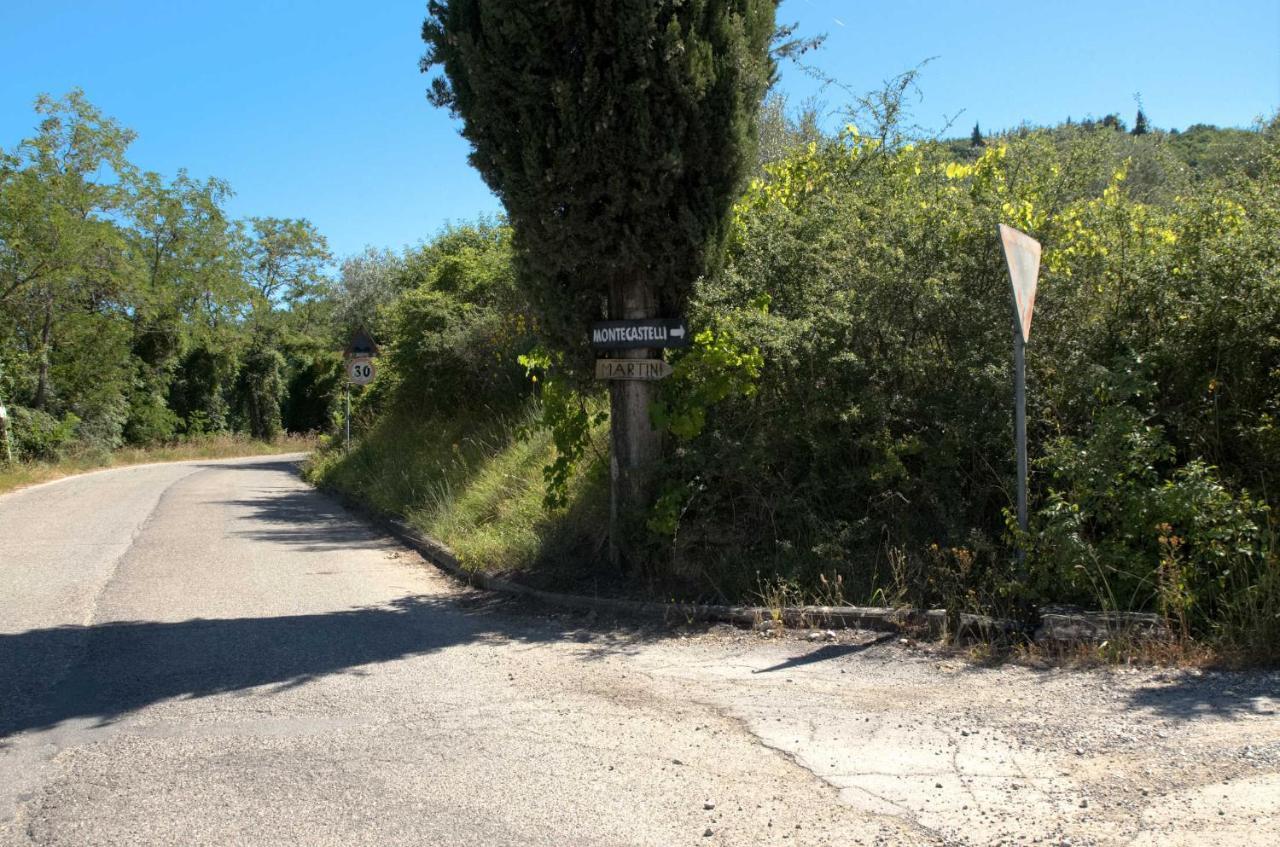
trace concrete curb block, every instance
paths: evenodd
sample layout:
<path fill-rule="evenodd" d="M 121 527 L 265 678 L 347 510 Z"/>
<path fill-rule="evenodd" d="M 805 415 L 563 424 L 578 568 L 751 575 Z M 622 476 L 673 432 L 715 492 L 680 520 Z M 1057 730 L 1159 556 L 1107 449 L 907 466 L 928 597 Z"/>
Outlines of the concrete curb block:
<path fill-rule="evenodd" d="M 348 509 L 383 528 L 445 573 L 468 585 L 501 594 L 530 598 L 555 607 L 643 618 L 667 624 L 683 622 L 723 622 L 748 627 L 784 626 L 791 628 L 859 629 L 897 633 L 910 633 L 933 639 L 943 638 L 947 629 L 945 609 L 922 610 L 913 608 L 799 606 L 777 610 L 764 607 L 641 601 L 567 594 L 547 591 L 462 567 L 453 552 L 445 545 L 419 532 L 401 519 L 386 515 L 338 490 L 325 489 Z M 1045 606 L 1042 623 L 1033 639 L 1042 644 L 1097 643 L 1121 632 L 1139 632 L 1143 637 L 1157 639 L 1167 634 L 1157 615 L 1134 613 L 1101 613 Z M 1031 635 L 1014 621 L 963 612 L 959 617 L 959 638 L 986 641 Z"/>
<path fill-rule="evenodd" d="M 667 624 L 682 622 L 720 622 L 749 627 L 769 625 L 779 616 L 782 624 L 788 627 L 863 629 L 887 632 L 927 631 L 930 637 L 940 637 L 945 625 L 945 612 L 940 610 L 927 612 L 908 608 L 802 606 L 773 610 L 765 607 L 641 601 L 567 594 L 542 590 L 488 574 L 464 569 L 447 546 L 421 533 L 402 520 L 377 511 L 339 491 L 325 489 L 348 509 L 378 525 L 450 576 L 471 586 L 498 593 L 529 598 L 557 607 L 608 614 L 618 614 L 654 620 Z"/>

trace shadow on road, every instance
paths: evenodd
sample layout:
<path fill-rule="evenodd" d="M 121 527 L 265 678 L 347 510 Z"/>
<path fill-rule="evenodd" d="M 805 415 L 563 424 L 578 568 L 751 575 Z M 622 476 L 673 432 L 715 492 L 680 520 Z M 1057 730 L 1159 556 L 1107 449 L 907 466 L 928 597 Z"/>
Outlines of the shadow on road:
<path fill-rule="evenodd" d="M 386 536 L 352 519 L 350 515 L 327 499 L 308 489 L 282 487 L 256 490 L 252 496 L 239 499 L 214 501 L 212 505 L 229 506 L 253 522 L 242 529 L 233 530 L 234 534 L 258 541 L 298 546 L 307 551 L 315 552 L 333 550 L 385 548 L 389 544 Z"/>
<path fill-rule="evenodd" d="M 1172 684 L 1144 686 L 1130 695 L 1130 705 L 1136 708 L 1150 710 L 1163 717 L 1176 720 L 1190 720 L 1207 717 L 1236 718 L 1252 715 L 1280 719 L 1280 673 L 1224 672 L 1208 672 L 1201 676 L 1180 675 Z"/>
<path fill-rule="evenodd" d="M 784 670 L 842 657 L 858 653 L 898 637 L 893 633 L 887 633 L 864 643 L 839 645 L 826 645 L 805 655 L 794 657 L 776 665 L 758 670 L 752 673 L 767 673 Z"/>
<path fill-rule="evenodd" d="M 513 614 L 509 606 L 472 597 L 460 606 L 457 598 L 412 597 L 383 606 L 314 614 L 264 618 L 198 619 L 180 622 L 120 622 L 39 629 L 0 638 L 0 740 L 26 730 L 49 728 L 72 718 L 97 718 L 102 725 L 154 703 L 173 698 L 197 698 L 263 686 L 294 687 L 327 675 L 354 671 L 363 666 L 431 653 L 452 646 L 494 639 L 530 643 L 589 640 L 601 656 L 611 648 L 628 649 L 645 640 L 670 635 L 650 630 L 617 628 L 609 632 L 585 633 L 570 620 Z"/>

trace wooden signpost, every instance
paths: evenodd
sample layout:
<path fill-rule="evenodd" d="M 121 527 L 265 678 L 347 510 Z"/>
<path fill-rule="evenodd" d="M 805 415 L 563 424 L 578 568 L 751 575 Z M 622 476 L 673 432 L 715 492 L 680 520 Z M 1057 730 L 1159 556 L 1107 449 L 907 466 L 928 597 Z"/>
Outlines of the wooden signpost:
<path fill-rule="evenodd" d="M 1025 398 L 1025 346 L 1028 341 L 1035 300 L 1042 246 L 1035 239 L 1017 230 L 999 223 L 998 231 L 1009 271 L 1014 312 L 1013 330 L 1015 397 L 1015 436 L 1017 452 L 1017 516 L 1020 529 L 1025 534 L 1028 529 L 1027 481 L 1028 469 Z M 1017 555 L 1020 563 L 1025 560 L 1025 551 L 1020 547 Z"/>

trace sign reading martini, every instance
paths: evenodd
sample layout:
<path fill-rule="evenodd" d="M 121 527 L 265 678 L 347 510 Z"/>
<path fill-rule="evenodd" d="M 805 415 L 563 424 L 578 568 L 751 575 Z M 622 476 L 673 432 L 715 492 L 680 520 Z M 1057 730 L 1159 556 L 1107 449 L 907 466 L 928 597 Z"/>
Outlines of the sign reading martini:
<path fill-rule="evenodd" d="M 652 359 L 597 359 L 595 366 L 595 375 L 597 379 L 608 380 L 636 380 L 653 381 L 665 378 L 673 372 L 672 366 L 667 361 Z"/>
<path fill-rule="evenodd" d="M 591 328 L 591 346 L 596 349 L 673 348 L 689 346 L 689 334 L 683 319 L 645 319 L 639 320 L 609 321 L 594 323 Z"/>

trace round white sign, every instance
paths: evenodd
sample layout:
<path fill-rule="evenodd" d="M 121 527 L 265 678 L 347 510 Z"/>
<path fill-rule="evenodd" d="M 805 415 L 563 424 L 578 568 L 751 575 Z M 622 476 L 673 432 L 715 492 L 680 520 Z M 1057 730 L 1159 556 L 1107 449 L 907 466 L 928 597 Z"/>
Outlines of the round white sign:
<path fill-rule="evenodd" d="M 362 357 L 349 360 L 347 364 L 347 374 L 350 382 L 357 385 L 366 385 L 372 382 L 376 374 L 376 368 L 371 359 Z"/>

